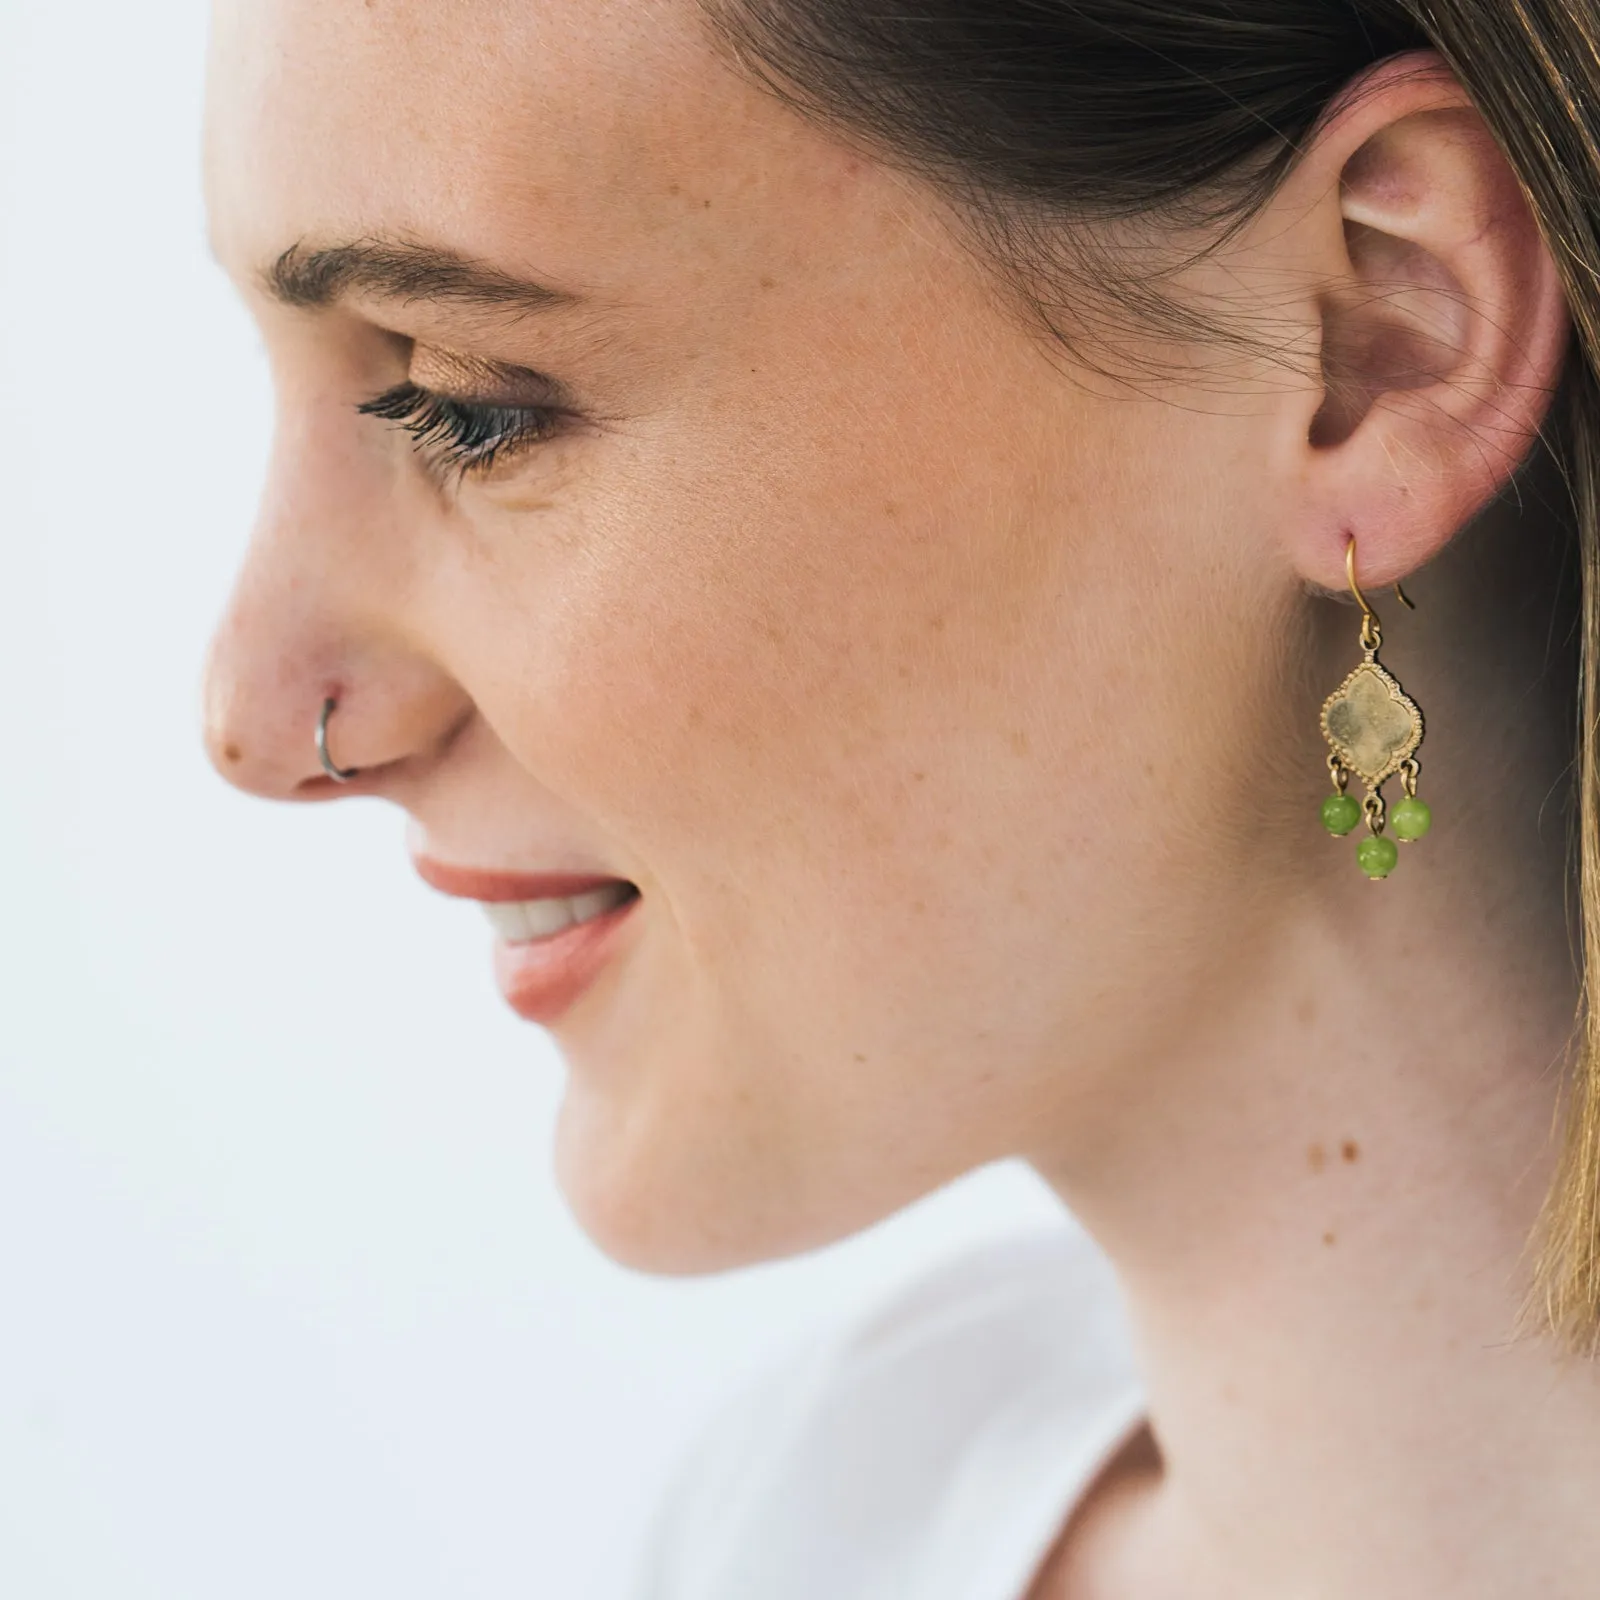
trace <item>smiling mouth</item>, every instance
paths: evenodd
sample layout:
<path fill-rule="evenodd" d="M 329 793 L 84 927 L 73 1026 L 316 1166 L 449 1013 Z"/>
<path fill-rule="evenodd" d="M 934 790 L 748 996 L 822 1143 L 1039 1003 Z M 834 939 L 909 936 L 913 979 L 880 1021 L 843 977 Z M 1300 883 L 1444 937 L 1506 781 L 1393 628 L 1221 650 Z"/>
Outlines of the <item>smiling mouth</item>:
<path fill-rule="evenodd" d="M 580 872 L 517 873 L 439 862 L 419 852 L 411 857 L 418 873 L 432 888 L 449 896 L 479 903 L 496 935 L 494 963 L 498 986 L 513 1009 L 526 1020 L 548 1026 L 558 1021 L 597 979 L 602 970 L 628 947 L 628 931 L 637 928 L 642 894 L 637 884 L 620 878 Z"/>

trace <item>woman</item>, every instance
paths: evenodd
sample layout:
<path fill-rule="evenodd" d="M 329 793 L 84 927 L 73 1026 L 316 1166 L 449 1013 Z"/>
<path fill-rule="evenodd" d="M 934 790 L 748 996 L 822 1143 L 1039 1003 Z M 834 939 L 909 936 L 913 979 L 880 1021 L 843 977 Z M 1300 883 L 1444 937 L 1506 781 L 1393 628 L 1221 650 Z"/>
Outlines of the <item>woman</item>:
<path fill-rule="evenodd" d="M 730 1410 L 663 1511 L 639 1592 L 717 1600 L 811 1597 L 1573 1597 L 1600 1594 L 1600 1285 L 1594 1031 L 1579 1008 L 1600 900 L 1595 814 L 1596 360 L 1600 353 L 1600 21 L 1577 0 L 687 0 L 225 0 L 217 23 L 206 162 L 216 251 L 264 328 L 282 407 L 262 517 L 209 666 L 208 746 L 232 782 L 286 800 L 376 793 L 407 809 L 422 876 L 488 907 L 506 999 L 557 1037 L 571 1068 L 555 1154 L 566 1197 L 602 1250 L 645 1271 L 697 1274 L 809 1249 L 858 1230 L 982 1162 L 1022 1155 L 1087 1225 L 1116 1279 L 1066 1235 L 956 1263 Z"/>

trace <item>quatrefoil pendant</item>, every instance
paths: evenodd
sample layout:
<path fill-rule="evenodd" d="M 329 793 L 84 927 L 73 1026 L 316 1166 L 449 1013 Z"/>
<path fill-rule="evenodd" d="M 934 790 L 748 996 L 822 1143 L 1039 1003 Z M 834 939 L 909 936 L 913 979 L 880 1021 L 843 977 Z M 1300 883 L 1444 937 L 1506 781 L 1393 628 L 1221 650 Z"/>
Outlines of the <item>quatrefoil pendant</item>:
<path fill-rule="evenodd" d="M 1404 692 L 1397 680 L 1373 658 L 1360 663 L 1323 705 L 1322 728 L 1341 764 L 1374 789 L 1397 770 L 1415 753 L 1423 738 L 1424 728 L 1421 710 Z"/>

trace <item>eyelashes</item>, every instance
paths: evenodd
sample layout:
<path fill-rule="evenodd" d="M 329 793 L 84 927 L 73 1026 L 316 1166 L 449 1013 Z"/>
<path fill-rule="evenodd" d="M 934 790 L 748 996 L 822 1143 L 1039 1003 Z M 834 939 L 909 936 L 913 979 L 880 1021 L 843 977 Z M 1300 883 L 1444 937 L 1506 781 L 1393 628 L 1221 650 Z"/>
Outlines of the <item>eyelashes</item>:
<path fill-rule="evenodd" d="M 462 476 L 488 472 L 495 464 L 551 438 L 570 420 L 570 413 L 551 407 L 500 404 L 451 398 L 406 381 L 357 406 L 358 413 L 389 421 L 410 435 L 415 446 L 436 465 Z"/>

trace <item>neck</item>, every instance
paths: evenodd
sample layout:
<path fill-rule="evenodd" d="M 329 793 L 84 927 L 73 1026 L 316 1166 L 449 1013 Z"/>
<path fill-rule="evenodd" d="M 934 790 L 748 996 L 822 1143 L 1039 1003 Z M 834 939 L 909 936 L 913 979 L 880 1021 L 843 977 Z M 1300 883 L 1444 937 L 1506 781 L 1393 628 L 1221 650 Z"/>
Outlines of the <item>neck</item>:
<path fill-rule="evenodd" d="M 1529 547 L 1486 526 L 1456 562 L 1419 583 L 1432 611 L 1393 629 L 1384 655 L 1431 715 L 1424 784 L 1439 824 L 1383 885 L 1365 883 L 1342 848 L 1280 888 L 1276 910 L 1239 936 L 1164 1058 L 1127 1073 L 1091 1129 L 1078 1102 L 1053 1148 L 1033 1161 L 1106 1248 L 1118 1270 L 1139 1341 L 1162 1470 L 1146 1498 L 1154 1539 L 1204 1593 L 1392 1599 L 1589 1595 L 1600 1567 L 1600 1370 L 1565 1357 L 1525 1316 L 1531 1282 L 1529 1245 L 1554 1166 L 1558 1101 L 1578 997 L 1564 911 L 1566 822 L 1560 808 L 1566 722 L 1529 722 L 1529 678 L 1554 671 L 1538 627 L 1508 627 L 1484 550 Z"/>

